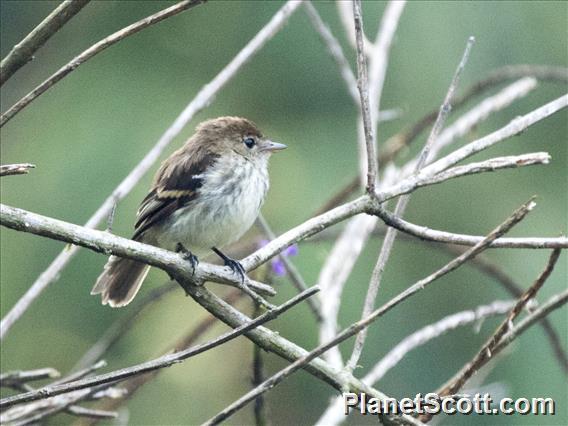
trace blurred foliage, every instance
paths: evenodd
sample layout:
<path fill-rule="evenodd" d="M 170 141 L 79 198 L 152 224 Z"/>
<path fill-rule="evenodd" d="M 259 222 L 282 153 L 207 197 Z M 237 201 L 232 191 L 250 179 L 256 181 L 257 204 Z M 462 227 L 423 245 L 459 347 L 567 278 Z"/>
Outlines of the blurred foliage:
<path fill-rule="evenodd" d="M 78 224 L 84 223 L 112 190 L 137 163 L 201 87 L 213 78 L 282 5 L 280 1 L 211 1 L 120 42 L 80 67 L 2 128 L 2 163 L 31 162 L 38 166 L 27 176 L 2 178 L 2 202 Z M 270 193 L 263 212 L 278 233 L 302 222 L 356 172 L 356 111 L 335 66 L 300 8 L 281 32 L 234 78 L 207 109 L 200 113 L 168 149 L 163 158 L 183 143 L 200 120 L 221 115 L 242 115 L 256 121 L 267 134 L 291 147 L 272 161 Z M 568 65 L 567 2 L 413 2 L 407 4 L 394 42 L 382 102 L 383 108 L 403 108 L 404 117 L 379 126 L 379 144 L 440 104 L 469 35 L 478 38 L 462 81 L 461 90 L 500 66 L 522 63 Z M 567 232 L 567 117 L 564 111 L 476 158 L 547 150 L 553 157 L 550 165 L 468 177 L 417 191 L 409 205 L 407 218 L 416 223 L 456 232 L 485 234 L 521 203 L 536 193 L 538 206 L 511 235 L 552 236 Z M 90 288 L 106 259 L 84 249 L 14 327 L 1 346 L 2 371 L 50 366 L 66 372 L 111 324 L 127 312 L 101 306 L 98 298 L 89 296 Z M 167 370 L 128 402 L 130 424 L 193 424 L 202 421 L 249 389 L 252 346 L 242 338 Z M 410 332 L 454 312 L 509 297 L 497 283 L 467 265 L 382 318 L 372 327 L 358 374 L 362 375 L 375 361 Z M 35 60 L 20 70 L 2 89 L 1 108 L 6 109 L 78 53 L 105 36 L 170 4 L 156 1 L 93 1 L 37 52 Z M 558 403 L 556 416 L 534 418 L 529 416 L 453 417 L 446 424 L 567 424 L 567 386 L 540 327 L 534 327 L 495 363 L 487 382 L 502 382 L 511 397 L 554 397 Z M 491 319 L 477 335 L 471 327 L 456 330 L 409 355 L 377 385 L 381 390 L 398 397 L 432 391 L 469 360 L 498 323 Z M 171 347 L 172 343 L 208 314 L 178 290 L 148 312 L 106 357 L 112 370 L 146 360 Z M 64 246 L 58 242 L 1 229 L 1 311 L 2 317 Z M 273 424 L 310 424 L 316 420 L 335 391 L 301 371 L 267 395 Z M 419 242 L 397 241 L 377 304 L 449 261 L 449 256 Z M 2 57 L 57 5 L 54 1 L 1 1 L 0 32 Z M 381 243 L 375 239 L 368 244 L 346 286 L 339 324 L 345 326 L 359 317 L 368 280 Z M 527 250 L 493 250 L 488 255 L 526 288 L 544 267 L 548 252 Z M 543 82 L 534 93 L 481 125 L 466 140 L 485 134 L 565 92 L 563 86 Z M 270 325 L 282 335 L 309 349 L 317 344 L 317 329 L 305 304 Z M 315 283 L 320 266 L 331 248 L 331 243 L 302 243 L 294 261 L 309 283 Z M 151 172 L 118 207 L 113 231 L 120 235 L 129 236 L 135 211 L 151 181 Z M 321 1 L 314 4 L 355 63 L 332 1 Z M 539 295 L 541 301 L 566 287 L 567 260 L 564 253 L 553 275 Z M 370 39 L 374 37 L 385 3 L 364 2 L 365 26 Z M 567 318 L 565 309 L 550 316 L 566 348 Z M 277 303 L 294 294 L 286 278 L 278 279 Z M 231 418 L 230 425 L 252 422 L 251 407 Z M 163 282 L 166 276 L 153 270 L 143 292 Z M 269 353 L 266 362 L 271 373 L 286 364 Z M 425 135 L 398 160 L 409 160 L 423 142 Z M 351 424 L 373 424 L 375 419 L 352 416 Z M 211 337 L 226 329 L 220 324 L 205 337 Z M 351 352 L 352 340 L 341 346 L 345 355 Z M 71 418 L 60 416 L 51 424 L 71 422 Z M 239 305 L 250 312 L 247 302 Z"/>

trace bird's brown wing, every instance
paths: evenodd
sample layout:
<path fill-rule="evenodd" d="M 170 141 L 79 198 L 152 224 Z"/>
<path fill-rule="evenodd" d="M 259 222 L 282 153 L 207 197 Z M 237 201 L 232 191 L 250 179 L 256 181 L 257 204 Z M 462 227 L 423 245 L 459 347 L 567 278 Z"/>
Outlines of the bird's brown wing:
<path fill-rule="evenodd" d="M 203 173 L 215 162 L 218 157 L 211 154 L 192 159 L 188 157 L 186 161 L 171 161 L 177 153 L 165 162 L 156 175 L 153 188 L 141 203 L 137 213 L 137 219 L 133 239 L 138 239 L 146 230 L 170 216 L 174 212 L 183 207 L 197 196 L 199 188 L 203 185 Z"/>

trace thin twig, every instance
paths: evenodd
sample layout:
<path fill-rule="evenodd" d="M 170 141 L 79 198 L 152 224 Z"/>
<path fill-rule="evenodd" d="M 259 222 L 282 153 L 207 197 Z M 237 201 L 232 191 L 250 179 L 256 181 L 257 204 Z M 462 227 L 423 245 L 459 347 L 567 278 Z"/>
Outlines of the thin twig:
<path fill-rule="evenodd" d="M 14 164 L 0 165 L 0 176 L 18 175 L 25 174 L 29 173 L 29 170 L 36 167 L 34 164 L 26 163 L 21 163 L 19 164 Z"/>
<path fill-rule="evenodd" d="M 294 264 L 287 256 L 282 255 L 278 258 L 283 264 L 289 278 L 296 289 L 300 292 L 305 291 L 308 287 L 303 277 Z M 269 240 L 275 240 L 276 236 L 261 212 L 257 219 L 257 223 L 263 232 Z M 322 322 L 321 305 L 315 300 L 311 298 L 306 301 L 318 322 Z"/>
<path fill-rule="evenodd" d="M 560 67 L 533 65 L 513 65 L 497 69 L 489 74 L 486 78 L 477 82 L 467 88 L 462 96 L 456 97 L 453 103 L 454 110 L 465 106 L 470 99 L 508 80 L 526 77 L 533 77 L 540 80 L 563 84 L 568 82 L 568 69 Z M 437 109 L 425 115 L 409 128 L 390 137 L 386 142 L 378 157 L 380 164 L 385 164 L 392 160 L 404 149 L 408 146 L 431 124 L 435 121 L 439 110 Z M 336 192 L 315 214 L 320 214 L 335 207 L 345 201 L 351 193 L 357 190 L 359 182 L 359 176 L 354 176 L 350 182 Z"/>
<path fill-rule="evenodd" d="M 33 59 L 34 53 L 41 47 L 75 15 L 91 0 L 65 0 L 37 26 L 21 41 L 17 43 L 0 63 L 0 87 L 20 68 Z"/>
<path fill-rule="evenodd" d="M 99 385 L 116 382 L 127 378 L 173 365 L 225 343 L 265 323 L 274 319 L 286 311 L 319 291 L 317 287 L 312 288 L 296 296 L 285 303 L 272 310 L 268 311 L 251 321 L 206 343 L 178 352 L 166 355 L 150 361 L 112 372 L 60 385 L 44 387 L 35 391 L 8 397 L 0 400 L 0 407 L 7 407 L 26 402 L 42 399 Z"/>
<path fill-rule="evenodd" d="M 463 160 L 492 146 L 499 142 L 519 134 L 536 123 L 560 111 L 568 106 L 568 95 L 564 95 L 524 115 L 514 119 L 508 124 L 500 129 L 470 143 L 460 148 L 440 159 L 422 168 L 414 177 L 418 179 L 422 176 L 433 176 Z M 404 179 L 398 184 L 392 185 L 386 192 L 395 192 L 398 194 L 406 192 L 402 187 L 408 185 L 412 187 L 413 179 Z M 391 197 L 387 196 L 385 199 L 379 198 L 382 201 Z"/>
<path fill-rule="evenodd" d="M 167 294 L 178 287 L 172 283 L 169 283 L 153 290 L 139 300 L 132 309 L 129 310 L 127 314 L 123 316 L 112 324 L 99 339 L 81 358 L 72 369 L 72 371 L 80 370 L 94 363 L 98 360 L 107 352 L 109 348 L 117 342 L 123 335 L 129 331 L 137 320 L 140 314 L 147 308 L 163 298 Z"/>
<path fill-rule="evenodd" d="M 490 243 L 506 232 L 525 217 L 528 212 L 533 208 L 534 204 L 532 200 L 520 206 L 510 217 L 487 236 L 482 243 L 472 248 L 437 271 L 413 285 L 380 308 L 374 311 L 369 315 L 348 327 L 328 342 L 321 345 L 291 364 L 227 407 L 215 416 L 208 420 L 204 425 L 214 425 L 224 420 L 244 406 L 259 395 L 271 389 L 297 370 L 304 367 L 318 356 L 369 326 L 374 321 L 400 303 L 435 280 L 459 267 L 470 258 L 475 256 L 488 247 Z"/>
<path fill-rule="evenodd" d="M 378 174 L 378 167 L 375 155 L 375 148 L 376 142 L 374 138 L 374 132 L 371 120 L 371 116 L 369 98 L 369 91 L 366 59 L 364 51 L 363 38 L 363 22 L 361 12 L 361 0 L 353 0 L 353 10 L 357 52 L 357 69 L 358 73 L 357 84 L 360 96 L 361 107 L 360 112 L 362 116 L 365 140 L 367 165 L 367 170 L 366 189 L 368 194 L 374 194 L 375 190 L 375 185 Z"/>
<path fill-rule="evenodd" d="M 311 1 L 305 1 L 304 8 L 312 25 L 318 33 L 326 46 L 329 53 L 332 58 L 336 63 L 350 95 L 357 106 L 360 106 L 360 97 L 357 88 L 357 81 L 341 47 L 341 46 L 328 27 L 324 22 Z"/>
<path fill-rule="evenodd" d="M 473 267 L 496 280 L 511 296 L 518 298 L 522 295 L 523 291 L 522 287 L 518 284 L 497 264 L 492 262 L 486 256 L 478 256 L 470 262 Z M 540 324 L 547 337 L 553 352 L 560 366 L 566 375 L 568 373 L 568 357 L 564 349 L 561 344 L 558 334 L 551 322 L 544 316 Z M 449 253 L 455 254 L 459 254 L 463 253 L 464 249 L 458 246 L 444 245 L 435 245 Z"/>
<path fill-rule="evenodd" d="M 253 344 L 252 378 L 251 383 L 253 387 L 260 385 L 265 379 L 263 356 L 263 350 L 258 346 Z M 255 399 L 254 408 L 254 417 L 256 426 L 266 426 L 270 424 L 267 415 L 266 399 L 262 396 Z M 258 304 L 255 308 L 255 316 L 259 316 L 260 312 Z"/>
<path fill-rule="evenodd" d="M 516 210 L 500 225 L 493 230 L 488 235 L 475 245 L 433 273 L 417 282 L 392 299 L 377 310 L 382 315 L 390 310 L 409 297 L 422 290 L 428 285 L 436 280 L 461 266 L 466 262 L 491 246 L 493 242 L 510 230 L 515 225 L 518 223 L 534 208 L 535 204 L 531 199 Z"/>
<path fill-rule="evenodd" d="M 476 236 L 461 234 L 444 232 L 413 224 L 397 217 L 381 207 L 377 207 L 374 211 L 386 224 L 406 233 L 424 240 L 453 244 L 457 245 L 474 246 L 483 240 L 483 236 Z M 519 248 L 542 249 L 568 248 L 568 238 L 564 237 L 550 238 L 536 238 L 532 237 L 520 238 L 510 237 L 512 238 L 500 238 L 492 242 L 490 248 Z"/>
<path fill-rule="evenodd" d="M 535 297 L 536 294 L 547 280 L 552 272 L 561 252 L 561 249 L 554 249 L 544 270 L 530 287 L 526 290 L 513 307 L 506 318 L 482 347 L 470 362 L 469 362 L 446 384 L 439 389 L 436 393 L 441 397 L 454 394 L 460 390 L 467 381 L 471 377 L 496 354 L 495 350 L 498 344 L 503 337 L 513 326 L 513 322 L 522 311 L 528 302 Z"/>
<path fill-rule="evenodd" d="M 99 407 L 106 411 L 111 410 L 116 410 L 128 400 L 132 398 L 142 386 L 154 379 L 158 374 L 165 370 L 159 369 L 148 373 L 135 376 L 128 379 L 121 383 L 120 387 L 124 390 L 124 394 L 119 398 L 105 399 Z M 204 319 L 199 322 L 196 326 L 192 327 L 190 331 L 180 339 L 177 340 L 174 344 L 169 346 L 167 351 L 162 351 L 161 355 L 167 354 L 172 352 L 172 347 L 176 351 L 184 350 L 195 344 L 201 336 L 209 330 L 213 325 L 218 324 L 217 318 L 208 314 Z M 244 294 L 238 290 L 233 290 L 223 299 L 227 304 L 232 305 L 244 297 Z M 87 426 L 96 423 L 92 420 L 82 419 L 79 426 Z"/>
<path fill-rule="evenodd" d="M 214 97 L 263 46 L 278 32 L 301 3 L 289 0 L 272 18 L 230 62 L 206 85 L 197 94 L 160 138 L 155 145 L 115 189 L 85 224 L 86 227 L 94 228 L 107 217 L 115 203 L 123 199 L 133 188 L 158 159 L 162 152 L 196 114 L 209 105 Z M 12 326 L 23 314 L 48 285 L 55 281 L 63 269 L 78 251 L 78 247 L 68 247 L 60 253 L 5 316 L 0 323 L 0 341 L 5 336 Z"/>
<path fill-rule="evenodd" d="M 202 3 L 207 0 L 185 0 L 140 20 L 120 30 L 101 40 L 74 58 L 50 77 L 18 101 L 10 108 L 6 112 L 0 116 L 0 128 L 18 113 L 38 97 L 44 93 L 55 84 L 82 64 L 97 54 L 109 47 L 125 38 L 161 21 Z"/>
<path fill-rule="evenodd" d="M 385 374 L 393 368 L 410 352 L 438 337 L 456 328 L 476 323 L 486 318 L 507 313 L 513 305 L 513 301 L 496 301 L 489 305 L 483 305 L 471 310 L 462 311 L 445 317 L 414 332 L 402 340 L 395 346 L 379 361 L 375 365 L 365 376 L 362 380 L 369 385 L 373 385 L 384 377 Z M 334 426 L 340 424 L 347 419 L 344 410 L 344 400 L 342 396 L 338 396 L 332 400 L 325 411 L 316 422 L 316 426 Z"/>
<path fill-rule="evenodd" d="M 505 169 L 516 168 L 527 166 L 543 164 L 547 165 L 552 157 L 546 152 L 537 152 L 535 153 L 530 153 L 514 156 L 510 156 L 498 157 L 487 160 L 454 167 L 441 172 L 433 177 L 426 178 L 417 182 L 417 187 L 439 183 L 452 179 L 464 176 Z"/>
<path fill-rule="evenodd" d="M 415 172 L 419 171 L 427 161 L 430 155 L 430 150 L 441 131 L 446 121 L 451 108 L 454 93 L 457 87 L 463 71 L 468 60 L 471 49 L 475 40 L 472 36 L 468 40 L 460 62 L 455 72 L 443 102 L 440 108 L 438 116 L 425 145 L 421 151 L 415 167 Z M 375 266 L 373 270 L 365 300 L 361 318 L 367 317 L 373 311 L 385 268 L 391 253 L 397 233 L 397 229 L 392 227 L 388 229 Z M 363 350 L 367 334 L 367 329 L 365 329 L 357 336 L 352 353 L 346 368 L 351 371 L 356 367 Z M 398 199 L 394 215 L 399 218 L 403 216 L 409 201 L 409 195 L 404 195 Z"/>
<path fill-rule="evenodd" d="M 319 335 L 319 342 L 324 343 L 333 338 L 338 333 L 338 317 L 343 289 L 368 239 L 378 220 L 377 216 L 359 215 L 350 219 L 336 240 L 320 271 L 317 283 L 322 289 L 320 296 L 322 304 L 322 313 L 324 320 L 320 326 Z M 343 363 L 342 355 L 338 347 L 333 347 L 323 355 L 326 360 L 336 368 L 343 368 Z"/>
<path fill-rule="evenodd" d="M 568 290 L 566 290 L 561 293 L 553 296 L 546 302 L 542 304 L 536 309 L 530 313 L 514 327 L 512 329 L 508 330 L 494 349 L 494 353 L 499 353 L 507 346 L 529 328 L 545 318 L 553 311 L 559 308 L 568 302 Z"/>
<path fill-rule="evenodd" d="M 374 44 L 370 48 L 368 53 L 369 61 L 369 84 L 368 88 L 372 128 L 376 131 L 379 118 L 379 111 L 386 74 L 388 66 L 389 54 L 402 13 L 406 4 L 406 0 L 392 0 L 387 3 L 382 17 Z M 375 140 L 379 139 L 375 136 Z"/>
<path fill-rule="evenodd" d="M 12 387 L 33 381 L 46 379 L 60 377 L 60 372 L 50 367 L 46 367 L 48 368 L 43 368 L 34 370 L 22 371 L 11 371 L 4 373 L 0 374 L 0 387 Z"/>

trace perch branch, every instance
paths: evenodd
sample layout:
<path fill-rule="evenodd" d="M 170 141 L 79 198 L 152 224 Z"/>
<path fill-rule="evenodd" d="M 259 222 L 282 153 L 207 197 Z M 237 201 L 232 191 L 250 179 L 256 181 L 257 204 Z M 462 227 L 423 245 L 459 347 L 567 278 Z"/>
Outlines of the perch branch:
<path fill-rule="evenodd" d="M 196 114 L 209 105 L 214 97 L 261 48 L 278 32 L 301 3 L 291 0 L 285 4 L 259 32 L 251 40 L 216 76 L 213 80 L 203 87 L 160 138 L 156 144 L 115 189 L 85 224 L 86 227 L 94 228 L 109 215 L 115 204 L 126 196 L 158 159 L 162 152 Z M 68 247 L 60 253 L 12 308 L 0 323 L 0 341 L 4 337 L 11 327 L 23 314 L 48 285 L 52 283 L 77 252 L 78 247 Z"/>
<path fill-rule="evenodd" d="M 206 281 L 213 281 L 239 287 L 241 281 L 227 268 L 201 262 L 195 269 L 179 254 L 150 245 L 113 235 L 103 231 L 94 230 L 43 216 L 0 204 L 0 224 L 18 230 L 85 247 L 94 251 L 108 255 L 112 254 L 136 260 L 160 268 L 175 278 L 184 288 L 188 282 L 199 285 Z M 276 292 L 270 286 L 250 280 L 249 286 L 255 290 L 273 296 Z"/>

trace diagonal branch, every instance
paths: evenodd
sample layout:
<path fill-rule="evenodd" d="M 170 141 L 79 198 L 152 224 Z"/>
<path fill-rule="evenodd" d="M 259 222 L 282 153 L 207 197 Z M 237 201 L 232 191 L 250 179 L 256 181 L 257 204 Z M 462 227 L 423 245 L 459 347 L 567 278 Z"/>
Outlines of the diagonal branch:
<path fill-rule="evenodd" d="M 397 365 L 407 354 L 434 339 L 450 331 L 459 327 L 470 325 L 486 318 L 507 313 L 513 305 L 514 302 L 496 301 L 489 305 L 478 306 L 477 308 L 460 312 L 447 316 L 436 322 L 428 325 L 414 332 L 402 340 L 395 346 L 363 377 L 362 381 L 372 386 L 383 378 L 385 374 Z M 332 400 L 324 412 L 316 422 L 316 426 L 334 426 L 340 424 L 348 418 L 345 414 L 343 397 L 339 396 Z"/>
<path fill-rule="evenodd" d="M 240 286 L 240 279 L 231 272 L 229 268 L 209 264 L 202 262 L 195 269 L 182 255 L 150 245 L 110 234 L 106 232 L 87 228 L 32 213 L 19 209 L 0 204 L 0 224 L 16 230 L 32 233 L 53 239 L 85 247 L 97 252 L 109 255 L 111 254 L 139 261 L 159 268 L 165 271 L 179 282 L 187 292 L 187 285 L 200 285 L 206 281 L 210 280 L 235 286 Z M 255 290 L 270 295 L 275 295 L 274 289 L 267 285 L 251 280 L 250 287 Z"/>
<path fill-rule="evenodd" d="M 197 113 L 209 105 L 216 95 L 263 46 L 278 32 L 301 3 L 293 0 L 289 0 L 232 60 L 206 85 L 197 94 L 160 138 L 156 144 L 115 189 L 86 223 L 85 227 L 94 228 L 102 221 L 106 219 L 118 201 L 122 200 L 133 188 L 158 159 L 162 152 Z M 5 316 L 0 323 L 0 340 L 4 337 L 11 327 L 23 314 L 48 285 L 52 283 L 78 251 L 78 247 L 69 247 L 61 252 Z"/>
<path fill-rule="evenodd" d="M 536 294 L 544 284 L 552 272 L 561 252 L 561 249 L 554 249 L 544 270 L 530 287 L 522 295 L 510 311 L 507 317 L 478 352 L 471 361 L 466 364 L 449 382 L 436 392 L 441 397 L 451 395 L 459 391 L 467 381 L 477 371 L 499 352 L 494 351 L 498 344 L 506 333 L 512 328 L 513 322 L 522 311 L 528 302 L 535 297 Z"/>
<path fill-rule="evenodd" d="M 6 57 L 0 63 L 0 87 L 20 68 L 33 59 L 34 53 L 40 48 L 75 15 L 91 0 L 65 0 L 36 27 L 21 41 L 13 47 Z"/>
<path fill-rule="evenodd" d="M 440 108 L 438 116 L 425 145 L 420 153 L 418 161 L 415 166 L 415 172 L 419 171 L 427 161 L 430 155 L 430 150 L 441 131 L 444 125 L 451 108 L 451 102 L 456 89 L 468 59 L 472 47 L 474 42 L 474 38 L 470 36 L 460 62 L 455 72 L 443 102 Z M 384 241 L 375 266 L 372 273 L 363 307 L 362 318 L 366 317 L 373 311 L 385 268 L 391 253 L 397 233 L 397 229 L 391 226 L 387 231 Z M 356 366 L 362 353 L 367 334 L 367 329 L 363 329 L 357 336 L 352 353 L 346 368 L 352 371 Z M 409 200 L 409 195 L 403 195 L 399 199 L 395 208 L 395 216 L 400 217 L 404 214 Z"/>
<path fill-rule="evenodd" d="M 472 98 L 505 81 L 517 78 L 533 77 L 539 80 L 563 84 L 568 82 L 568 69 L 559 67 L 532 65 L 514 65 L 497 69 L 489 74 L 486 78 L 470 86 L 463 95 L 457 97 L 453 103 L 454 110 L 462 107 Z M 385 143 L 378 157 L 379 163 L 384 164 L 394 159 L 403 149 L 407 147 L 431 124 L 435 121 L 439 110 L 434 110 L 425 115 L 409 128 L 390 137 Z M 318 210 L 316 214 L 326 211 L 344 202 L 350 194 L 357 190 L 359 183 L 359 177 L 355 176 L 348 184 L 341 188 Z M 503 108 L 517 98 L 526 94 L 526 90 L 503 104 Z"/>
<path fill-rule="evenodd" d="M 244 334 L 277 317 L 291 308 L 319 291 L 318 287 L 313 287 L 298 295 L 274 309 L 266 312 L 258 317 L 206 343 L 189 348 L 172 354 L 168 354 L 151 361 L 105 374 L 54 386 L 49 386 L 33 391 L 5 398 L 0 401 L 0 407 L 4 408 L 19 404 L 62 394 L 122 380 L 134 376 L 170 366 L 209 350 Z"/>
<path fill-rule="evenodd" d="M 18 113 L 38 97 L 44 93 L 55 84 L 82 64 L 100 52 L 125 38 L 161 21 L 202 3 L 207 0 L 185 0 L 178 3 L 134 23 L 120 30 L 101 40 L 77 56 L 25 96 L 0 116 L 0 128 Z"/>

